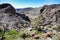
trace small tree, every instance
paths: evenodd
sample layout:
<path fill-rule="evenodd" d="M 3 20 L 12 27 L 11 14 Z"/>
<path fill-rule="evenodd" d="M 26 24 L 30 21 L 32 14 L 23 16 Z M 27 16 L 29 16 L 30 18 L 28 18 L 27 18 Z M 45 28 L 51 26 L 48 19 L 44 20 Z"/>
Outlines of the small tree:
<path fill-rule="evenodd" d="M 4 26 L 3 24 L 3 29 L 2 36 L 1 40 L 4 40 L 5 36 L 4 38 L 4 35 L 7 30 L 8 25 L 6 23 Z M 6 25 L 6 26 L 5 27 L 5 25 Z"/>

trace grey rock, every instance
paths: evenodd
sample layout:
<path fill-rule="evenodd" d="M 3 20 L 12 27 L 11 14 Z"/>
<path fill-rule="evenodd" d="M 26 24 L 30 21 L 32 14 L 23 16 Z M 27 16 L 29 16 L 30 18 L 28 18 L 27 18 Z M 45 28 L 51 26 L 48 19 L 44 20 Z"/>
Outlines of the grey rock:
<path fill-rule="evenodd" d="M 11 4 L 6 3 L 4 4 L 0 4 L 0 13 L 8 13 L 15 14 L 16 12 L 14 8 Z"/>
<path fill-rule="evenodd" d="M 22 14 L 16 13 L 15 9 L 12 5 L 5 3 L 7 4 L 0 4 L 0 24 L 1 22 L 0 26 L 4 26 L 2 27 L 9 29 L 7 30 L 16 29 L 18 28 L 19 30 L 21 27 L 25 27 L 25 28 L 30 26 L 29 22 L 30 24 L 30 19 L 28 18 L 29 17 L 24 14 Z"/>
<path fill-rule="evenodd" d="M 43 6 L 41 10 L 40 11 L 40 16 L 41 20 L 40 21 L 41 25 L 45 25 L 43 26 L 48 25 L 59 25 L 60 23 L 60 4 L 55 4 L 53 5 L 47 5 Z"/>
<path fill-rule="evenodd" d="M 39 35 L 35 35 L 34 37 L 35 39 L 39 39 Z"/>

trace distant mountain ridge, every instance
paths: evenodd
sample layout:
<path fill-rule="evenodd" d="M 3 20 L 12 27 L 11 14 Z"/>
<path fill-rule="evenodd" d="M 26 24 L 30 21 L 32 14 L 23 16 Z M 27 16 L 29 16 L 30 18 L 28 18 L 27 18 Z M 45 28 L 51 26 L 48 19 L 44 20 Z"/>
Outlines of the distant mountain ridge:
<path fill-rule="evenodd" d="M 30 17 L 28 18 L 31 18 L 35 19 L 36 16 L 37 18 L 40 13 L 40 9 L 42 8 L 35 8 L 30 7 L 26 8 L 23 8 L 19 10 L 20 9 L 16 10 L 17 13 L 24 14 L 28 16 Z"/>
<path fill-rule="evenodd" d="M 16 8 L 16 10 L 26 10 L 24 11 L 28 10 L 26 11 L 33 9 L 32 7 L 27 7 L 29 8 Z"/>

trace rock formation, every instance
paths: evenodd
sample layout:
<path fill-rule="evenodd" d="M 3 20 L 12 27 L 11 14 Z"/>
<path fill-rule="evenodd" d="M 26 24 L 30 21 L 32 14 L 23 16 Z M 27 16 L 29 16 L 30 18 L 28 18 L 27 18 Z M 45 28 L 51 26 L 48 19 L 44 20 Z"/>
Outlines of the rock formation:
<path fill-rule="evenodd" d="M 0 4 L 0 13 L 8 13 L 15 14 L 16 12 L 14 8 L 14 7 L 7 3 L 3 4 Z"/>
<path fill-rule="evenodd" d="M 60 23 L 60 4 L 55 4 L 51 5 L 47 5 L 43 6 L 41 10 L 40 11 L 40 16 L 41 20 L 40 21 L 41 25 L 59 25 Z"/>
<path fill-rule="evenodd" d="M 0 4 L 0 26 L 4 26 L 5 27 L 9 30 L 14 29 L 18 29 L 22 27 L 29 27 L 29 25 L 28 25 L 30 21 L 30 20 L 27 15 L 26 17 L 25 14 L 21 14 L 17 13 L 16 12 L 14 8 L 14 7 L 9 4 L 5 3 L 7 4 Z"/>

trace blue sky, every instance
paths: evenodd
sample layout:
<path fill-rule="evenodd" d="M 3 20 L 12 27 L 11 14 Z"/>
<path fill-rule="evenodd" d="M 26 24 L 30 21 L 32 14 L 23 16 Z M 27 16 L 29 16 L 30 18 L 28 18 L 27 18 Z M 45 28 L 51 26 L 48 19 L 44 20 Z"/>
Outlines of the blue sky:
<path fill-rule="evenodd" d="M 60 4 L 60 0 L 0 0 L 0 4 L 5 3 L 9 3 L 15 7 L 15 8 L 19 8 L 32 7 L 39 7 L 45 5 L 56 4 Z"/>

